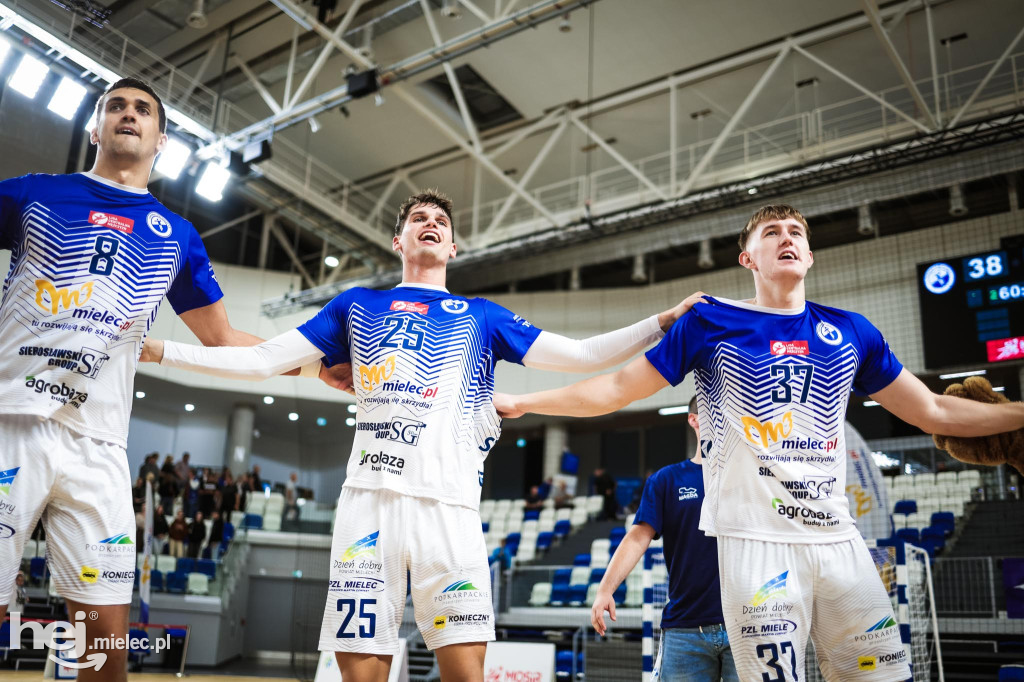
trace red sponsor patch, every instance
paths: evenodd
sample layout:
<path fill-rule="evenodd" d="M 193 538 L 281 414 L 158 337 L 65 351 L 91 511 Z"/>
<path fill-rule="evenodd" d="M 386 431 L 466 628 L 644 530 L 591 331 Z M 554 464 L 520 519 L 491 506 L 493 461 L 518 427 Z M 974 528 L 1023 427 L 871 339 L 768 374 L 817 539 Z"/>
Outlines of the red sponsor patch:
<path fill-rule="evenodd" d="M 987 357 L 989 362 L 994 362 L 1018 359 L 1024 357 L 1024 337 L 1014 337 L 1010 338 L 986 341 Z"/>
<path fill-rule="evenodd" d="M 416 302 L 398 301 L 393 301 L 389 310 L 398 311 L 408 311 L 426 315 L 430 306 L 426 304 Z"/>
<path fill-rule="evenodd" d="M 808 342 L 806 340 L 788 341 L 780 341 L 772 340 L 770 343 L 770 352 L 774 355 L 809 355 L 809 350 Z"/>
<path fill-rule="evenodd" d="M 90 211 L 89 218 L 90 223 L 96 225 L 106 227 L 128 234 L 132 234 L 134 221 L 130 219 L 104 212 Z"/>

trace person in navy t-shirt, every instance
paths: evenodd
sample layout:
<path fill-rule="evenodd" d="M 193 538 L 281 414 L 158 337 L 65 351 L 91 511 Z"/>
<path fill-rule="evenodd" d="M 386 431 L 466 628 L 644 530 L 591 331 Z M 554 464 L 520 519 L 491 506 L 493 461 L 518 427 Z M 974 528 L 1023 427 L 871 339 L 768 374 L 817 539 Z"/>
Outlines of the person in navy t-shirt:
<path fill-rule="evenodd" d="M 702 448 L 711 443 L 701 441 L 697 412 L 697 400 L 695 396 L 689 403 L 688 422 L 695 434 L 698 447 L 692 459 L 672 464 L 661 469 L 648 478 L 631 528 L 616 551 L 600 584 L 592 610 L 592 624 L 600 635 L 606 632 L 605 611 L 616 621 L 614 592 L 646 552 L 653 539 L 664 537 L 663 555 L 669 577 L 668 598 L 661 619 L 662 634 L 654 677 L 665 682 L 706 680 L 710 682 L 738 680 L 722 613 L 716 539 L 705 535 L 698 527 L 704 495 Z"/>

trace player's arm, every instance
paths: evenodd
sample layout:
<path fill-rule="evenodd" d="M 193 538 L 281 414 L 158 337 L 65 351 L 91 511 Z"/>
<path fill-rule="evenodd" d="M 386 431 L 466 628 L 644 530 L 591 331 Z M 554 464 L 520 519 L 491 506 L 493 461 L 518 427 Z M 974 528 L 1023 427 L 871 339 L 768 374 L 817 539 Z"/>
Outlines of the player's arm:
<path fill-rule="evenodd" d="M 563 416 L 584 417 L 607 414 L 618 410 L 636 401 L 648 397 L 670 384 L 645 356 L 640 356 L 618 371 L 590 378 L 562 388 L 522 395 L 512 395 L 495 393 L 493 401 L 496 409 L 501 417 L 515 418 L 527 413 Z"/>
<path fill-rule="evenodd" d="M 149 339 L 145 342 L 142 360 L 225 378 L 253 380 L 257 381 L 279 375 L 290 368 L 303 367 L 303 372 L 312 371 L 308 376 L 315 376 L 317 364 L 325 354 L 296 329 L 290 331 L 254 346 L 231 346 L 207 347 Z"/>
<path fill-rule="evenodd" d="M 992 435 L 1024 428 L 1024 403 L 988 404 L 951 396 L 934 394 L 927 386 L 905 368 L 889 385 L 870 397 L 894 415 L 928 433 L 960 437 L 972 437 Z"/>
<path fill-rule="evenodd" d="M 676 321 L 704 296 L 704 292 L 696 292 L 672 308 L 629 326 L 611 332 L 580 340 L 573 339 L 542 330 L 523 358 L 523 363 L 526 367 L 563 372 L 591 372 L 603 370 L 625 361 L 641 350 L 662 338 Z"/>
<path fill-rule="evenodd" d="M 616 621 L 614 593 L 647 550 L 655 534 L 654 527 L 644 522 L 632 526 L 617 548 L 599 585 L 597 595 L 592 610 L 592 624 L 598 634 L 603 636 L 607 630 L 603 612 L 607 611 L 612 621 Z"/>

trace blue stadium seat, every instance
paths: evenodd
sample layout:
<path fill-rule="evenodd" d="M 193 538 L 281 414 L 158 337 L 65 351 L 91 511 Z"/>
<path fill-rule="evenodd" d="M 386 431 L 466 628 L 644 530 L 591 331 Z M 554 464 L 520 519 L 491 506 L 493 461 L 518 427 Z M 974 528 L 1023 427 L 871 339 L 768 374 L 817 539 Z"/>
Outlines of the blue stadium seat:
<path fill-rule="evenodd" d="M 262 529 L 263 523 L 263 517 L 260 515 L 247 513 L 243 519 L 242 526 L 246 529 Z"/>
<path fill-rule="evenodd" d="M 556 679 L 565 680 L 570 679 L 572 675 L 573 659 L 573 652 L 570 650 L 560 650 L 556 652 L 556 657 L 555 661 L 556 667 L 555 671 Z"/>
<path fill-rule="evenodd" d="M 626 530 L 623 526 L 618 526 L 611 529 L 609 533 L 609 539 L 613 545 L 618 544 L 626 534 Z"/>
<path fill-rule="evenodd" d="M 488 532 L 490 527 L 490 523 L 488 522 L 482 522 L 482 530 L 485 535 Z"/>
<path fill-rule="evenodd" d="M 161 592 L 165 590 L 164 581 L 164 575 L 161 571 L 153 569 L 150 576 L 151 589 L 152 593 L 157 591 Z"/>
<path fill-rule="evenodd" d="M 621 543 L 621 540 L 617 541 L 614 541 L 610 544 L 609 549 L 609 556 L 613 556 Z"/>
<path fill-rule="evenodd" d="M 953 533 L 955 526 L 955 515 L 951 512 L 936 512 L 931 515 L 930 524 L 933 527 L 937 527 L 942 528 L 947 537 Z"/>
<path fill-rule="evenodd" d="M 573 566 L 589 566 L 591 561 L 591 555 L 588 553 L 582 553 L 576 555 L 574 559 Z"/>
<path fill-rule="evenodd" d="M 906 542 L 913 543 L 918 543 L 920 540 L 919 530 L 915 528 L 904 528 L 896 531 L 896 537 Z"/>
<path fill-rule="evenodd" d="M 177 558 L 176 567 L 176 572 L 189 573 L 195 571 L 195 560 L 187 557 Z"/>
<path fill-rule="evenodd" d="M 166 579 L 166 591 L 170 593 L 184 594 L 186 590 L 188 574 L 180 571 L 175 571 L 167 574 Z"/>
<path fill-rule="evenodd" d="M 226 544 L 230 542 L 234 537 L 236 533 L 235 525 L 229 522 L 225 522 L 224 526 L 222 538 L 222 544 Z"/>
<path fill-rule="evenodd" d="M 560 520 L 555 523 L 554 530 L 554 536 L 561 538 L 568 536 L 571 531 L 571 522 L 568 520 Z"/>
<path fill-rule="evenodd" d="M 216 577 L 216 564 L 214 561 L 207 559 L 203 559 L 196 562 L 195 571 L 207 575 L 210 580 L 214 580 Z"/>
<path fill-rule="evenodd" d="M 917 507 L 916 500 L 900 500 L 896 502 L 893 514 L 909 514 L 917 512 Z"/>
<path fill-rule="evenodd" d="M 530 510 L 525 510 L 523 519 L 526 521 L 535 520 L 539 520 L 540 510 L 532 509 Z"/>
<path fill-rule="evenodd" d="M 569 568 L 565 568 L 561 569 L 556 569 L 553 574 L 552 581 L 552 586 L 564 585 L 568 586 L 571 576 L 572 570 Z"/>
<path fill-rule="evenodd" d="M 613 594 L 613 598 L 616 605 L 621 605 L 625 602 L 627 587 L 625 580 L 624 582 L 620 584 Z"/>
<path fill-rule="evenodd" d="M 46 561 L 44 557 L 35 557 L 30 560 L 30 570 L 29 574 L 31 582 L 38 584 L 44 583 L 48 575 L 48 572 L 46 566 Z"/>
<path fill-rule="evenodd" d="M 606 568 L 594 568 L 591 572 L 589 580 L 590 583 L 600 583 L 604 576 L 606 572 Z"/>
<path fill-rule="evenodd" d="M 149 639 L 148 633 L 145 630 L 132 628 L 129 632 L 129 644 L 132 645 L 128 652 L 128 658 L 129 662 L 135 664 L 140 669 L 144 659 L 150 655 L 151 651 L 148 645 Z M 140 646 L 143 641 L 147 642 L 147 646 Z"/>
<path fill-rule="evenodd" d="M 999 670 L 998 681 L 1001 682 L 1013 682 L 1024 681 L 1024 664 L 1010 664 L 1001 666 Z M 0 646 L 2 646 L 2 641 L 0 641 Z"/>
<path fill-rule="evenodd" d="M 569 595 L 568 601 L 570 605 L 577 606 L 581 605 L 586 601 L 586 597 L 588 586 L 586 585 L 570 585 L 568 589 Z"/>
<path fill-rule="evenodd" d="M 581 648 L 577 653 L 576 669 L 578 678 L 583 679 L 584 675 L 584 652 Z"/>
<path fill-rule="evenodd" d="M 553 605 L 561 605 L 569 601 L 569 583 L 571 576 L 571 569 L 555 569 L 552 579 L 552 590 L 549 602 Z"/>
<path fill-rule="evenodd" d="M 537 550 L 546 550 L 550 548 L 553 540 L 553 533 L 545 531 L 538 534 L 536 545 Z"/>
<path fill-rule="evenodd" d="M 517 532 L 513 532 L 506 535 L 506 543 L 509 544 L 513 543 L 517 545 L 521 542 L 521 533 Z"/>

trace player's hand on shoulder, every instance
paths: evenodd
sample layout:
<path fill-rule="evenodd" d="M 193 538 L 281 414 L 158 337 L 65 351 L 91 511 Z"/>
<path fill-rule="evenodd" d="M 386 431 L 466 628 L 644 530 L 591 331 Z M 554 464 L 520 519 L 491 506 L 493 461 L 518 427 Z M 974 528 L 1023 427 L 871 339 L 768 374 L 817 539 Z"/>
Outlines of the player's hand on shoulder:
<path fill-rule="evenodd" d="M 592 625 L 599 635 L 604 636 L 607 630 L 607 625 L 604 620 L 604 614 L 607 610 L 612 621 L 616 621 L 615 603 L 613 595 L 599 590 L 592 608 Z"/>
<path fill-rule="evenodd" d="M 319 379 L 333 388 L 344 391 L 355 396 L 352 374 L 352 368 L 351 363 L 340 363 L 330 367 L 322 365 L 319 374 Z"/>
<path fill-rule="evenodd" d="M 516 418 L 520 417 L 525 413 L 516 404 L 516 396 L 495 392 L 492 399 L 494 407 L 499 416 L 503 418 Z"/>
<path fill-rule="evenodd" d="M 164 343 L 162 340 L 147 338 L 144 342 L 139 362 L 148 362 L 159 363 L 163 357 Z"/>
<path fill-rule="evenodd" d="M 687 297 L 674 307 L 659 317 L 659 323 L 663 331 L 667 332 L 671 325 L 690 310 L 694 304 L 702 301 L 702 299 L 708 295 L 701 291 L 697 291 Z"/>

